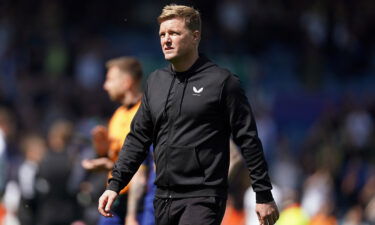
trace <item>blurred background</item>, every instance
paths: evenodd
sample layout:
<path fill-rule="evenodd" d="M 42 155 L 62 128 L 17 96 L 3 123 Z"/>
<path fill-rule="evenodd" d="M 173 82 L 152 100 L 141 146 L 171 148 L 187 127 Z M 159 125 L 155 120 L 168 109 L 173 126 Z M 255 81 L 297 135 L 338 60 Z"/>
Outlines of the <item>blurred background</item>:
<path fill-rule="evenodd" d="M 371 0 L 315 0 L 309 1 L 287 0 L 212 0 L 208 1 L 173 1 L 195 7 L 201 12 L 203 21 L 203 34 L 200 51 L 219 64 L 240 76 L 256 116 L 258 128 L 274 185 L 275 198 L 282 212 L 279 224 L 344 224 L 375 224 L 375 28 L 375 2 Z M 97 219 L 96 202 L 104 188 L 106 174 L 91 174 L 84 171 L 80 164 L 82 159 L 96 157 L 91 145 L 90 129 L 98 124 L 105 124 L 116 108 L 102 88 L 105 75 L 105 63 L 108 59 L 124 55 L 136 56 L 142 63 L 146 77 L 152 71 L 166 64 L 160 48 L 156 18 L 160 13 L 163 6 L 172 2 L 145 0 L 131 1 L 101 0 L 0 0 L 0 224 L 45 224 L 49 217 L 60 217 L 61 224 L 95 224 Z M 231 177 L 228 209 L 223 224 L 253 224 L 253 195 L 249 187 L 248 176 L 240 165 Z"/>

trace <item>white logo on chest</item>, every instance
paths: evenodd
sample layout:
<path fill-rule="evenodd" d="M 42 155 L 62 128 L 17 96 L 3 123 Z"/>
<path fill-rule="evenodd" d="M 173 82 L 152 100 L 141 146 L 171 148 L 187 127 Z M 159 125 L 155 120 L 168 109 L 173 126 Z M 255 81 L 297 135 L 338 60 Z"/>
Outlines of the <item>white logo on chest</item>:
<path fill-rule="evenodd" d="M 205 88 L 201 87 L 200 89 L 197 89 L 194 85 L 193 88 L 194 93 L 199 94 L 202 92 L 203 92 L 203 89 Z"/>
<path fill-rule="evenodd" d="M 194 91 L 193 96 L 200 96 L 200 93 L 202 93 L 204 88 L 202 87 L 198 89 L 194 86 L 193 87 L 193 93 Z"/>

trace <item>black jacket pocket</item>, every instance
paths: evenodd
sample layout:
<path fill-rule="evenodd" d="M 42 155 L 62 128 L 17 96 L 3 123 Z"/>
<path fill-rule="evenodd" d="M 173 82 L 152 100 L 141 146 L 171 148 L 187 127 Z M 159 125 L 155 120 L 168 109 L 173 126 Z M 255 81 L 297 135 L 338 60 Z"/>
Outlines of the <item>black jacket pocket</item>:
<path fill-rule="evenodd" d="M 167 149 L 168 153 L 167 170 L 167 179 L 170 186 L 189 185 L 199 185 L 203 184 L 204 178 L 204 172 L 199 162 L 198 155 L 195 147 L 189 146 L 169 146 Z"/>

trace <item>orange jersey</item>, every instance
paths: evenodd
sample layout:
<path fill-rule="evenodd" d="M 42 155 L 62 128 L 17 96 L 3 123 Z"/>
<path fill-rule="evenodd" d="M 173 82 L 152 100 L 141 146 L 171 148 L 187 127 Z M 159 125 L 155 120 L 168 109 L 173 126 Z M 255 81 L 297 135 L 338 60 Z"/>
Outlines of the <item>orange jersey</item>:
<path fill-rule="evenodd" d="M 108 136 L 110 144 L 108 153 L 108 157 L 114 162 L 117 160 L 123 144 L 127 136 L 130 131 L 131 122 L 137 111 L 140 105 L 140 101 L 138 103 L 129 109 L 124 106 L 120 106 L 115 112 L 111 118 L 109 122 L 108 129 Z M 127 185 L 120 193 L 124 193 L 129 189 Z M 110 174 L 109 176 L 111 176 L 111 172 Z"/>

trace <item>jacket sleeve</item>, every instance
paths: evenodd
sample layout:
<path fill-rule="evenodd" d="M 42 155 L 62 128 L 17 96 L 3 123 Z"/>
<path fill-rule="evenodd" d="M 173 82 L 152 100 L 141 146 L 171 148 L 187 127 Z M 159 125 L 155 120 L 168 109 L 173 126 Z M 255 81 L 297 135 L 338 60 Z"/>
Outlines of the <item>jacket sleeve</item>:
<path fill-rule="evenodd" d="M 117 193 L 129 183 L 131 179 L 147 156 L 152 140 L 153 124 L 148 104 L 147 93 L 144 93 L 141 103 L 140 107 L 137 112 L 132 121 L 131 125 L 131 129 L 124 143 L 121 151 L 112 171 L 112 177 L 108 180 L 108 184 L 107 189 L 115 191 Z M 147 92 L 147 86 L 146 89 Z"/>
<path fill-rule="evenodd" d="M 229 121 L 233 140 L 240 148 L 246 164 L 249 171 L 253 189 L 256 193 L 256 203 L 266 203 L 272 201 L 273 199 L 271 192 L 272 187 L 268 173 L 268 168 L 264 156 L 262 145 L 257 133 L 257 129 L 251 107 L 245 94 L 240 84 L 239 78 L 231 74 L 224 84 L 223 88 L 222 97 Z"/>

